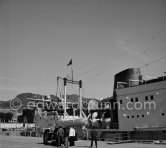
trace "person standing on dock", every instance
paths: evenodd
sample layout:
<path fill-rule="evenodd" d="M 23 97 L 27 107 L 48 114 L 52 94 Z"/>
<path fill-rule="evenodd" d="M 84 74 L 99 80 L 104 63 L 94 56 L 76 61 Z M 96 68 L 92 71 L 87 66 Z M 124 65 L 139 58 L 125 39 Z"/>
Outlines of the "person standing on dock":
<path fill-rule="evenodd" d="M 75 137 L 76 133 L 75 135 L 75 129 L 72 127 L 70 127 L 69 134 L 69 140 L 70 146 L 75 146 Z"/>
<path fill-rule="evenodd" d="M 64 136 L 65 140 L 64 145 L 65 143 L 65 148 L 68 148 L 68 143 L 69 133 L 70 127 L 65 127 L 64 130 Z"/>
<path fill-rule="evenodd" d="M 94 146 L 93 145 L 93 141 L 95 141 L 95 144 L 96 148 L 97 148 L 97 131 L 93 125 L 91 132 L 90 131 L 91 139 L 91 146 L 90 147 Z"/>
<path fill-rule="evenodd" d="M 62 146 L 60 145 L 64 144 L 64 128 L 63 130 L 62 126 L 60 126 L 57 131 L 58 141 L 58 146 Z"/>

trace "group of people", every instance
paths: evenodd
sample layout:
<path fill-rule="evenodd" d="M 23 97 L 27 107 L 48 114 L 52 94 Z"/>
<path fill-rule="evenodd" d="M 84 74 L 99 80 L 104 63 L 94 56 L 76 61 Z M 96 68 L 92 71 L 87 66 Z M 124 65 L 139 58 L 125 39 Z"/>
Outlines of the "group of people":
<path fill-rule="evenodd" d="M 54 137 L 56 140 L 57 145 L 59 146 L 63 145 L 66 147 L 64 148 L 68 148 L 68 146 L 74 146 L 75 144 L 75 139 L 76 135 L 75 130 L 73 127 L 66 127 L 60 126 L 56 126 L 54 132 L 54 136 L 56 137 Z"/>
<path fill-rule="evenodd" d="M 54 134 L 55 136 L 56 134 L 56 139 L 58 147 L 59 146 L 63 145 L 66 147 L 64 148 L 68 148 L 68 146 L 75 146 L 76 134 L 75 129 L 72 127 L 67 126 L 69 127 L 58 126 L 60 127 L 55 127 Z M 97 131 L 95 127 L 96 126 L 93 126 L 90 132 L 91 142 L 91 143 L 90 147 L 93 147 L 93 142 L 95 142 L 95 144 L 96 148 L 97 148 Z"/>

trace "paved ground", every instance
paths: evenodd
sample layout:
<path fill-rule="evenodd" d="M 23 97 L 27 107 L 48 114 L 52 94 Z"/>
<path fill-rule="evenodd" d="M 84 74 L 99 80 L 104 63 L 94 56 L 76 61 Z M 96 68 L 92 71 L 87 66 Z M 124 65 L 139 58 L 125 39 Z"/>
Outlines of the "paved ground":
<path fill-rule="evenodd" d="M 44 145 L 42 142 L 42 138 L 25 137 L 17 136 L 4 136 L 0 135 L 0 148 L 52 148 L 52 147 L 56 148 L 55 146 L 49 145 Z M 105 142 L 100 142 L 102 141 L 98 142 L 98 148 L 165 148 L 166 146 L 166 145 L 152 144 L 137 144 L 133 143 L 129 144 L 130 143 L 124 144 L 122 144 L 110 145 Z M 77 145 L 69 148 L 88 148 L 90 144 L 90 141 L 77 141 L 76 144 Z"/>

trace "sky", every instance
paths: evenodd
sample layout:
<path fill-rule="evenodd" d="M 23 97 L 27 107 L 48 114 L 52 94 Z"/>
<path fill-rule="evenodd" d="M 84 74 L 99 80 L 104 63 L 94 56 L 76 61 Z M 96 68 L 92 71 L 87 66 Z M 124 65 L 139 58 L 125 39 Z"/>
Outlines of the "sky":
<path fill-rule="evenodd" d="M 128 68 L 136 68 L 141 67 L 141 73 L 145 76 L 159 76 L 166 72 L 166 1 L 164 0 L 0 0 L 0 100 L 7 100 L 15 98 L 18 94 L 28 92 L 42 94 L 56 94 L 58 76 L 62 77 L 71 76 L 71 66 L 66 66 L 72 58 L 73 77 L 75 81 L 82 80 L 83 82 L 84 97 L 93 97 L 98 99 L 112 96 L 113 90 L 114 75 L 119 72 Z"/>

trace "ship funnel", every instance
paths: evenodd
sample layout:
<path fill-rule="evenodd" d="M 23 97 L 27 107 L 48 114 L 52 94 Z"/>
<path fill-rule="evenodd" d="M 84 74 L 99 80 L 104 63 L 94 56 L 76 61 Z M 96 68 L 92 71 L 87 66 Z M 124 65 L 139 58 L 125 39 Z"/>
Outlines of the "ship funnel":
<path fill-rule="evenodd" d="M 140 73 L 140 68 L 129 68 L 131 69 L 127 69 L 118 73 L 114 76 L 114 89 L 128 87 L 132 86 L 139 85 L 142 80 L 141 71 Z"/>

